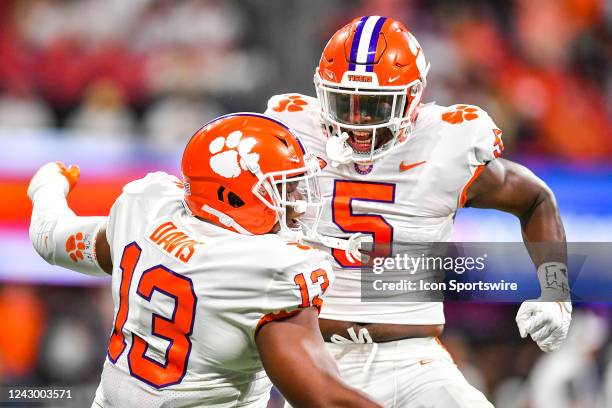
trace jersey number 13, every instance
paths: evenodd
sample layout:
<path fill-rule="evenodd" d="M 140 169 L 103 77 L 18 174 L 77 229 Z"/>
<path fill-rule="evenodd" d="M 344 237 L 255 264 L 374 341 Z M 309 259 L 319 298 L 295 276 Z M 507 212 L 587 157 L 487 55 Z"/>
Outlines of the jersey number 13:
<path fill-rule="evenodd" d="M 155 387 L 160 388 L 179 383 L 186 373 L 188 358 L 192 347 L 190 336 L 192 334 L 197 301 L 191 279 L 176 273 L 160 264 L 143 272 L 137 285 L 136 294 L 150 303 L 154 291 L 174 299 L 175 304 L 171 319 L 152 313 L 151 334 L 169 342 L 166 352 L 164 364 L 146 356 L 148 345 L 146 341 L 135 333 L 132 334 L 132 342 L 127 358 L 131 375 Z M 111 362 L 115 363 L 128 346 L 123 331 L 129 312 L 129 303 L 128 296 L 134 273 L 142 251 L 135 241 L 124 248 L 120 264 L 122 272 L 120 290 L 119 306 L 109 345 L 108 356 Z"/>

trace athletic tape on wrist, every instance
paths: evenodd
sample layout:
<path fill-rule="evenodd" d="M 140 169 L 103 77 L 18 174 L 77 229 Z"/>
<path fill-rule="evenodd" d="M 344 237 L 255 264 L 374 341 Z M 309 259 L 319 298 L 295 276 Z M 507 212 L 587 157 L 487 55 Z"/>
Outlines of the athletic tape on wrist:
<path fill-rule="evenodd" d="M 570 292 L 568 276 L 568 266 L 561 262 L 547 262 L 540 265 L 537 269 L 537 273 L 541 290 L 541 300 L 550 301 L 570 301 Z"/>

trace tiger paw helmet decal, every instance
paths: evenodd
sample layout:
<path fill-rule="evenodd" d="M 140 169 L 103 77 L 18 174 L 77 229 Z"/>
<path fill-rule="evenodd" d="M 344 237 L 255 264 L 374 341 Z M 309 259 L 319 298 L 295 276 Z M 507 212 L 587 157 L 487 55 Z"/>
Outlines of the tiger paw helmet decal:
<path fill-rule="evenodd" d="M 259 163 L 259 154 L 251 151 L 257 142 L 254 138 L 249 137 L 243 138 L 242 131 L 234 131 L 226 137 L 220 136 L 213 140 L 209 146 L 210 153 L 214 154 L 210 159 L 210 168 L 217 174 L 226 178 L 234 178 L 239 176 L 242 170 L 248 171 L 246 161 Z"/>

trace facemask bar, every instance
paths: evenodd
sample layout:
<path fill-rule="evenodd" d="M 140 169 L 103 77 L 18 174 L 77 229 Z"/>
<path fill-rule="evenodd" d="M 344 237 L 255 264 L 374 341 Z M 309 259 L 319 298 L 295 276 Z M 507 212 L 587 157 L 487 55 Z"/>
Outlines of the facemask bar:
<path fill-rule="evenodd" d="M 321 106 L 321 117 L 328 131 L 339 134 L 346 130 L 363 130 L 372 132 L 372 145 L 369 153 L 361 153 L 353 150 L 352 161 L 356 163 L 370 163 L 388 154 L 404 143 L 412 130 L 413 124 L 411 119 L 421 99 L 425 84 L 420 78 L 407 85 L 400 87 L 390 87 L 386 86 L 355 88 L 347 89 L 324 80 L 318 75 L 318 68 L 315 77 L 315 86 Z M 338 121 L 330 110 L 330 93 L 349 95 L 382 96 L 387 95 L 393 96 L 391 116 L 385 123 L 362 125 L 348 124 Z M 378 129 L 388 128 L 392 135 L 391 140 L 376 148 L 376 134 L 380 135 Z M 411 100 L 407 110 L 405 105 L 409 97 Z M 399 110 L 397 104 L 401 105 Z"/>
<path fill-rule="evenodd" d="M 281 230 L 284 234 L 297 238 L 302 233 L 301 228 L 294 230 L 289 228 L 287 224 L 287 207 L 293 207 L 297 213 L 304 213 L 309 210 L 315 211 L 313 225 L 307 228 L 316 230 L 321 214 L 324 202 L 321 196 L 317 178 L 320 171 L 318 159 L 313 154 L 306 154 L 304 158 L 305 166 L 287 171 L 272 172 L 264 174 L 260 171 L 256 174 L 259 180 L 252 189 L 252 193 L 268 207 L 276 212 Z M 288 192 L 287 186 L 291 183 L 297 183 L 293 191 Z"/>

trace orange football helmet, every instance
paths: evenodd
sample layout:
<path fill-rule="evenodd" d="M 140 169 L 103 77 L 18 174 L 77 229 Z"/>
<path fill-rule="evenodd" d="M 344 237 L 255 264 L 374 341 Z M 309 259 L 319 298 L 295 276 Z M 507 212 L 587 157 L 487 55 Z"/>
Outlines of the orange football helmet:
<path fill-rule="evenodd" d="M 366 16 L 355 19 L 335 33 L 324 48 L 314 79 L 317 95 L 322 108 L 322 119 L 329 137 L 346 132 L 350 136 L 347 141 L 353 152 L 352 161 L 356 163 L 369 163 L 385 155 L 406 141 L 416 118 L 416 110 L 421 100 L 426 83 L 426 77 L 429 67 L 419 43 L 403 24 L 391 18 L 376 16 Z"/>
<path fill-rule="evenodd" d="M 320 170 L 318 159 L 312 154 L 307 153 L 295 134 L 285 124 L 264 115 L 253 113 L 236 113 L 220 117 L 206 124 L 194 134 L 185 149 L 182 160 L 182 171 L 185 188 L 185 203 L 193 215 L 239 233 L 256 235 L 269 233 L 278 221 L 282 231 L 291 232 L 287 225 L 287 206 L 293 206 L 295 211 L 302 213 L 311 208 L 318 212 L 314 218 L 319 219 L 322 203 L 316 177 Z"/>

